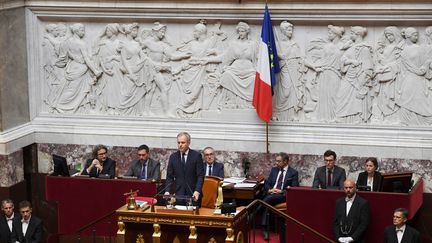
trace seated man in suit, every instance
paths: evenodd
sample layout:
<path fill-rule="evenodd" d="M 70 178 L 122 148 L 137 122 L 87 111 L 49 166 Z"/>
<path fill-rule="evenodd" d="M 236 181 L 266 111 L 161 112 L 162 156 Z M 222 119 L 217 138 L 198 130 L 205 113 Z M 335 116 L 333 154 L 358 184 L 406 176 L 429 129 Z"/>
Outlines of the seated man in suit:
<path fill-rule="evenodd" d="M 268 177 L 265 181 L 264 188 L 265 195 L 263 201 L 273 206 L 286 201 L 286 190 L 291 186 L 299 186 L 298 171 L 289 166 L 289 157 L 287 153 L 282 152 L 277 154 L 276 159 L 276 167 L 272 168 Z M 268 213 L 266 209 L 263 215 L 261 223 L 263 228 L 263 237 L 266 241 L 269 238 L 268 233 L 266 229 L 268 224 Z"/>
<path fill-rule="evenodd" d="M 208 176 L 215 176 L 219 177 L 223 179 L 224 177 L 224 166 L 223 164 L 216 161 L 215 152 L 213 148 L 211 147 L 205 147 L 203 151 L 205 163 L 204 170 L 205 168 L 205 175 Z"/>
<path fill-rule="evenodd" d="M 346 174 L 345 169 L 335 165 L 336 157 L 336 153 L 331 150 L 327 150 L 324 154 L 324 159 L 327 165 L 317 168 L 314 177 L 312 187 L 314 188 L 331 189 L 329 188 L 339 189 L 343 189 L 343 184 L 346 178 Z"/>
<path fill-rule="evenodd" d="M 14 209 L 14 204 L 12 200 L 10 199 L 6 199 L 1 202 L 1 208 L 3 213 L 4 214 L 0 216 L 1 217 L 0 222 L 0 243 L 10 243 L 11 241 L 11 235 L 13 231 L 13 223 L 16 222 L 20 222 L 21 218 L 19 214 L 15 214 Z"/>
<path fill-rule="evenodd" d="M 84 175 L 88 175 L 91 177 L 100 177 L 101 175 L 108 176 L 110 179 L 115 177 L 116 163 L 117 162 L 106 156 L 108 155 L 107 154 L 108 150 L 106 146 L 102 145 L 96 145 L 92 152 L 93 159 L 87 159 L 84 169 L 81 174 Z"/>
<path fill-rule="evenodd" d="M 333 222 L 333 232 L 335 237 L 338 242 L 365 242 L 365 233 L 367 229 L 369 221 L 369 205 L 367 201 L 356 194 L 356 185 L 353 180 L 347 179 L 344 183 L 344 187 L 345 197 L 340 198 L 336 201 L 335 214 Z"/>
<path fill-rule="evenodd" d="M 139 159 L 132 162 L 128 170 L 124 175 L 127 176 L 133 176 L 145 180 L 160 181 L 160 162 L 154 160 L 150 158 L 150 153 L 148 145 L 142 145 L 138 147 L 138 155 Z"/>
<path fill-rule="evenodd" d="M 386 227 L 384 233 L 384 243 L 421 243 L 420 237 L 420 233 L 415 229 L 407 225 L 406 226 L 406 222 L 408 217 L 408 210 L 404 208 L 399 208 L 394 211 L 393 218 L 393 225 Z"/>
<path fill-rule="evenodd" d="M 32 208 L 30 202 L 26 201 L 19 202 L 19 211 L 21 215 L 22 221 L 14 222 L 14 229 L 12 233 L 12 241 L 10 242 L 26 243 L 30 242 L 35 243 L 42 243 L 43 228 L 42 221 L 38 218 L 32 215 Z"/>

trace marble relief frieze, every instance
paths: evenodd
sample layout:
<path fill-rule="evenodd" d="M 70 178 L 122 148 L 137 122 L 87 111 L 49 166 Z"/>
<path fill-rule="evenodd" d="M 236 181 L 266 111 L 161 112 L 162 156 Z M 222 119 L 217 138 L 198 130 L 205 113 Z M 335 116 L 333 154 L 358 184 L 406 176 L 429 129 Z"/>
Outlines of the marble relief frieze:
<path fill-rule="evenodd" d="M 41 100 L 39 109 L 40 113 L 56 115 L 60 114 L 95 115 L 131 117 L 191 118 L 210 119 L 207 114 L 217 112 L 223 120 L 223 113 L 252 110 L 252 100 L 255 77 L 260 26 L 256 22 L 250 23 L 239 21 L 233 24 L 214 20 L 197 20 L 193 23 L 155 22 L 126 23 L 42 22 L 42 30 L 39 34 L 41 49 L 40 84 Z M 329 25 L 315 26 L 295 25 L 288 21 L 274 21 L 277 51 L 281 70 L 277 77 L 277 84 L 274 88 L 273 107 L 274 121 L 292 122 L 375 125 L 430 126 L 432 122 L 432 26 L 399 26 Z"/>

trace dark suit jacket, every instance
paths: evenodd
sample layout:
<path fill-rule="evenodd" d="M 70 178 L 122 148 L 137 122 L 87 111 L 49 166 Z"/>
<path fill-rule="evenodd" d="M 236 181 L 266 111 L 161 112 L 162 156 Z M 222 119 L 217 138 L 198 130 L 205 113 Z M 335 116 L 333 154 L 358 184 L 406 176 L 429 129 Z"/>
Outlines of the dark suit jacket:
<path fill-rule="evenodd" d="M 87 169 L 91 164 L 93 160 L 94 159 L 88 159 L 86 162 L 82 175 L 88 175 L 91 177 L 99 177 L 99 175 L 103 174 L 107 174 L 111 177 L 109 178 L 113 178 L 115 177 L 116 161 L 113 160 L 109 158 L 107 158 L 105 162 L 104 160 L 103 166 L 103 170 L 101 172 L 97 173 L 97 168 L 93 167 L 89 174 L 88 172 L 87 174 Z"/>
<path fill-rule="evenodd" d="M 10 243 L 11 241 L 11 236 L 12 232 L 9 228 L 6 218 L 4 215 L 1 215 L 0 218 L 0 243 Z M 20 217 L 19 213 L 14 213 L 14 217 L 12 221 L 13 221 L 12 226 L 13 228 L 13 224 L 16 222 L 21 222 L 21 215 Z"/>
<path fill-rule="evenodd" d="M 343 189 L 343 184 L 346 179 L 346 174 L 345 169 L 335 165 L 333 170 L 332 181 L 332 187 Z M 315 173 L 312 187 L 314 188 L 318 188 L 320 187 L 324 189 L 327 188 L 326 177 L 326 173 L 327 169 L 325 165 L 321 167 L 317 168 Z"/>
<path fill-rule="evenodd" d="M 42 242 L 43 230 L 43 226 L 42 221 L 38 218 L 32 215 L 25 235 L 23 235 L 22 226 L 22 222 L 20 221 L 15 223 L 14 225 L 14 229 L 12 233 L 12 242 L 16 242 L 17 241 L 21 243 L 40 243 Z"/>
<path fill-rule="evenodd" d="M 147 163 L 147 180 L 154 180 L 159 181 L 160 179 L 160 162 L 149 158 L 148 162 Z M 133 176 L 137 177 L 141 179 L 142 164 L 140 160 L 135 160 L 133 161 L 132 161 L 131 165 L 128 170 L 124 175 L 127 176 Z"/>
<path fill-rule="evenodd" d="M 292 168 L 293 167 L 288 167 L 284 180 L 282 187 L 283 191 L 285 192 L 287 186 L 299 186 L 298 171 Z M 266 192 L 273 187 L 276 183 L 277 177 L 279 173 L 279 168 L 277 167 L 273 167 L 270 172 L 269 176 L 268 177 L 265 181 L 264 188 L 265 192 Z"/>
<path fill-rule="evenodd" d="M 380 186 L 381 180 L 381 173 L 377 171 L 374 173 L 373 182 L 373 186 L 372 191 L 378 191 Z M 368 175 L 366 171 L 362 172 L 358 175 L 357 183 L 357 186 L 367 186 L 367 181 Z"/>
<path fill-rule="evenodd" d="M 187 156 L 186 166 L 181 161 L 180 152 L 178 151 L 170 155 L 167 169 L 166 182 L 166 191 L 172 192 L 172 183 L 175 182 L 175 190 L 176 196 L 192 196 L 193 192 L 196 191 L 202 194 L 201 190 L 203 185 L 204 177 L 203 160 L 201 155 L 202 154 L 194 150 L 190 149 Z"/>
<path fill-rule="evenodd" d="M 212 171 L 211 176 L 216 176 L 222 178 L 224 178 L 224 164 L 220 163 L 215 161 L 212 165 Z M 208 164 L 205 162 L 204 161 L 204 167 L 203 165 L 204 173 L 206 176 L 206 172 Z"/>
<path fill-rule="evenodd" d="M 365 242 L 365 233 L 367 229 L 369 221 L 369 205 L 367 201 L 358 195 L 356 195 L 348 215 L 346 215 L 346 204 L 345 197 L 339 198 L 336 202 L 335 214 L 333 222 L 333 232 L 336 240 L 340 237 L 352 237 L 354 240 L 354 242 Z M 347 231 L 348 235 L 343 235 L 342 228 L 344 232 Z"/>
<path fill-rule="evenodd" d="M 403 234 L 402 238 L 401 243 L 421 243 L 420 233 L 415 229 L 407 225 L 406 226 L 405 231 Z M 384 243 L 398 243 L 396 232 L 396 227 L 393 225 L 386 227 L 384 233 Z"/>

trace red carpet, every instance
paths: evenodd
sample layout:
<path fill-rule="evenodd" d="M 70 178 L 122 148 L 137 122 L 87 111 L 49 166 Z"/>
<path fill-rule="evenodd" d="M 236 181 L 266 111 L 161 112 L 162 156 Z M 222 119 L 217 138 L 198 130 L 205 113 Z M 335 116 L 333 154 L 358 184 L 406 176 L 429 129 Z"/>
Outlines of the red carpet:
<path fill-rule="evenodd" d="M 256 229 L 249 233 L 251 234 L 250 236 L 252 237 L 250 242 L 253 243 L 264 243 L 269 242 L 276 243 L 280 242 L 279 238 L 279 234 L 275 233 L 270 231 L 269 234 L 269 241 L 263 239 L 263 237 L 261 229 Z M 253 238 L 253 237 L 255 237 L 255 242 Z"/>

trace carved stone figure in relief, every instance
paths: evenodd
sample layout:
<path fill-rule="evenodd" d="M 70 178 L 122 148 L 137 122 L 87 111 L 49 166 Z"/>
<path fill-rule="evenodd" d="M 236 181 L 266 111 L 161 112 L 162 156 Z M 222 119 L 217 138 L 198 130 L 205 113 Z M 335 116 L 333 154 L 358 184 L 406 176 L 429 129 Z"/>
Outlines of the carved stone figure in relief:
<path fill-rule="evenodd" d="M 202 110 L 205 97 L 203 97 L 203 83 L 206 79 L 208 74 L 207 71 L 208 64 L 213 64 L 220 63 L 221 59 L 218 54 L 216 48 L 217 42 L 219 41 L 219 37 L 216 33 L 208 38 L 207 33 L 207 27 L 203 21 L 194 26 L 193 39 L 188 41 L 178 48 L 178 50 L 191 55 L 188 59 L 184 60 L 180 77 L 180 100 L 177 112 L 178 115 L 182 117 L 198 117 L 201 110 Z"/>
<path fill-rule="evenodd" d="M 335 98 L 341 83 L 340 63 L 340 59 L 343 53 L 342 49 L 343 45 L 341 38 L 344 32 L 344 28 L 338 26 L 328 25 L 328 39 L 326 40 L 321 39 L 313 40 L 308 47 L 305 63 L 309 70 L 305 73 L 305 84 L 307 91 L 307 102 L 304 108 L 306 112 L 312 112 L 313 114 L 312 119 L 324 122 L 334 122 L 336 117 L 336 100 Z"/>
<path fill-rule="evenodd" d="M 373 112 L 374 114 L 373 120 L 394 124 L 399 123 L 397 113 L 398 107 L 395 100 L 397 87 L 401 85 L 400 74 L 400 68 L 398 62 L 403 45 L 403 39 L 400 30 L 394 26 L 389 26 L 384 29 L 383 37 L 379 40 L 376 52 L 376 61 L 374 73 L 374 77 L 377 83 L 375 88 L 376 98 L 376 111 Z"/>
<path fill-rule="evenodd" d="M 414 27 L 410 27 L 402 30 L 402 34 L 405 40 L 405 44 L 401 53 L 401 85 L 398 91 L 398 96 L 395 103 L 401 107 L 400 115 L 401 123 L 407 125 L 430 125 L 432 122 L 432 116 L 431 91 L 429 87 L 430 80 L 425 78 L 431 73 L 431 65 L 424 47 L 418 44 L 419 32 Z"/>
<path fill-rule="evenodd" d="M 222 108 L 233 108 L 235 109 L 252 108 L 252 101 L 254 89 L 254 85 L 256 70 L 257 44 L 256 41 L 249 39 L 250 28 L 248 24 L 244 22 L 239 22 L 236 28 L 237 38 L 231 41 L 228 45 L 228 47 L 224 57 L 223 68 L 224 72 L 223 72 L 220 80 L 223 88 L 222 99 Z"/>
<path fill-rule="evenodd" d="M 86 43 L 82 39 L 85 35 L 85 26 L 79 22 L 70 26 L 72 36 L 70 36 L 60 48 L 59 58 L 56 65 L 60 67 L 66 67 L 64 75 L 65 82 L 61 86 L 53 105 L 54 109 L 60 112 L 74 113 L 78 111 L 85 111 L 89 102 L 88 97 L 91 88 L 95 83 L 97 79 L 102 73 L 95 65 L 92 61 L 86 47 Z"/>
<path fill-rule="evenodd" d="M 367 33 L 367 28 L 360 26 L 351 26 L 350 36 L 352 43 L 350 47 L 346 50 L 341 59 L 343 78 L 340 84 L 336 97 L 336 112 L 337 120 L 346 123 L 364 123 L 368 122 L 371 115 L 372 102 L 371 91 L 373 85 L 372 81 L 373 67 L 372 47 L 365 43 L 363 40 Z"/>
<path fill-rule="evenodd" d="M 43 37 L 42 44 L 42 48 L 44 60 L 43 68 L 44 72 L 45 89 L 46 95 L 44 101 L 47 105 L 51 107 L 56 96 L 59 90 L 63 73 L 59 70 L 62 70 L 55 65 L 59 55 L 58 50 L 59 44 L 57 40 L 58 33 L 56 30 L 58 25 L 54 24 L 49 24 L 44 27 L 46 32 Z"/>
<path fill-rule="evenodd" d="M 301 51 L 299 45 L 292 39 L 293 33 L 293 25 L 287 21 L 283 21 L 280 25 L 280 29 L 282 34 L 277 41 L 277 47 L 280 66 L 280 74 L 279 79 L 276 85 L 274 99 L 274 107 L 273 105 L 275 119 L 283 121 L 297 121 L 300 119 L 299 112 L 305 104 L 304 95 L 303 68 L 304 68 Z"/>
<path fill-rule="evenodd" d="M 154 79 L 154 74 L 155 72 L 154 67 L 149 59 L 144 53 L 139 42 L 136 39 L 138 35 L 138 29 L 139 27 L 137 23 L 123 25 L 123 29 L 126 37 L 120 44 L 120 50 L 122 70 L 124 74 L 120 103 L 119 107 L 122 111 L 122 113 L 132 115 L 143 115 L 145 111 L 144 108 L 144 97 L 151 87 L 151 83 Z"/>
<path fill-rule="evenodd" d="M 122 31 L 120 25 L 116 23 L 108 24 L 104 29 L 103 33 L 98 40 L 97 44 L 94 51 L 98 65 L 102 69 L 103 73 L 98 82 L 96 89 L 96 95 L 100 96 L 99 100 L 101 104 L 101 109 L 104 113 L 111 114 L 119 114 L 119 108 L 121 96 L 120 91 L 124 82 L 123 79 L 123 74 L 121 70 L 120 44 L 118 37 L 119 32 Z"/>
<path fill-rule="evenodd" d="M 150 90 L 145 99 L 146 109 L 150 111 L 152 104 L 156 103 L 156 100 L 159 100 L 162 108 L 162 113 L 166 115 L 171 115 L 172 111 L 169 110 L 170 105 L 169 98 L 169 92 L 172 86 L 173 75 L 172 74 L 172 68 L 169 62 L 181 60 L 190 57 L 190 54 L 176 52 L 170 44 L 166 40 L 165 36 L 167 27 L 159 22 L 155 22 L 151 30 L 150 34 L 142 39 L 141 44 L 153 64 L 155 71 L 154 80 L 151 84 Z"/>

